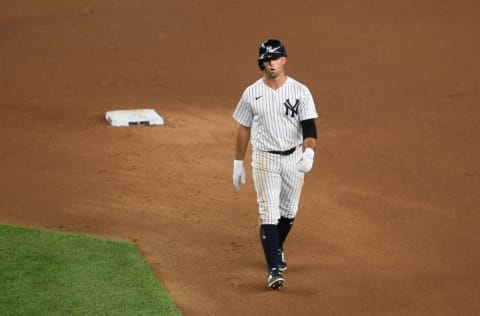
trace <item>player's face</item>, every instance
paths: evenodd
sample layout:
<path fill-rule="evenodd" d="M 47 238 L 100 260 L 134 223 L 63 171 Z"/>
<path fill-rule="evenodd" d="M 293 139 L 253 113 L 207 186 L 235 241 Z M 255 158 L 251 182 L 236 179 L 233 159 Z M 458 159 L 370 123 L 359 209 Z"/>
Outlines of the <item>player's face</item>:
<path fill-rule="evenodd" d="M 280 57 L 278 58 L 272 59 L 264 62 L 265 69 L 265 73 L 268 77 L 272 78 L 276 78 L 279 76 L 284 74 L 284 67 L 286 63 L 286 57 Z"/>

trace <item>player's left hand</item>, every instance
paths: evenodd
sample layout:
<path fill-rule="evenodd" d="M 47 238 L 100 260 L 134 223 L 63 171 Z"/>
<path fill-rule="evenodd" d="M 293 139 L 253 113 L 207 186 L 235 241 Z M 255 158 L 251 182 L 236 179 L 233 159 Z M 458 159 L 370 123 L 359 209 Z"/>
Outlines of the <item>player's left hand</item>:
<path fill-rule="evenodd" d="M 305 173 L 309 172 L 312 168 L 314 159 L 314 153 L 313 149 L 310 148 L 306 148 L 304 152 L 303 152 L 300 160 L 298 164 L 298 170 L 301 172 Z"/>

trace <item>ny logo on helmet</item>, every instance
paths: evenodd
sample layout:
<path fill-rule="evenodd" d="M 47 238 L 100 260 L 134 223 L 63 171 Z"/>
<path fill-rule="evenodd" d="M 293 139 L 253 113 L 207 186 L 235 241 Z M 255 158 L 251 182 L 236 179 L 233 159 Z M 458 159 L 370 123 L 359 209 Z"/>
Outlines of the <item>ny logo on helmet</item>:
<path fill-rule="evenodd" d="M 286 110 L 285 115 L 289 115 L 290 110 L 291 112 L 291 117 L 293 117 L 296 115 L 298 115 L 298 108 L 300 104 L 300 100 L 298 99 L 297 98 L 294 105 L 292 105 L 289 99 L 287 99 L 284 103 L 285 108 Z"/>
<path fill-rule="evenodd" d="M 277 50 L 280 49 L 280 46 L 275 47 L 275 48 L 271 46 L 267 46 L 266 49 L 266 54 L 273 53 L 278 53 Z"/>

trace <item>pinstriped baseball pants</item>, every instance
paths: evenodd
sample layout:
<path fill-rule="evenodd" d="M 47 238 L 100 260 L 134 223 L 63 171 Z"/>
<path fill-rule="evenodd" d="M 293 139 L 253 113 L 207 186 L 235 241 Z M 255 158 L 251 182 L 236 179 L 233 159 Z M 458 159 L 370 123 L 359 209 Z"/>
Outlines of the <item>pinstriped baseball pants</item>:
<path fill-rule="evenodd" d="M 276 225 L 280 217 L 293 218 L 296 216 L 302 188 L 304 181 L 304 173 L 298 171 L 298 161 L 300 160 L 302 151 L 301 147 L 297 147 L 296 151 L 289 155 L 285 156 L 270 153 L 257 150 L 253 150 L 252 157 L 252 171 L 259 209 L 259 219 L 260 225 L 267 224 L 271 224 Z"/>

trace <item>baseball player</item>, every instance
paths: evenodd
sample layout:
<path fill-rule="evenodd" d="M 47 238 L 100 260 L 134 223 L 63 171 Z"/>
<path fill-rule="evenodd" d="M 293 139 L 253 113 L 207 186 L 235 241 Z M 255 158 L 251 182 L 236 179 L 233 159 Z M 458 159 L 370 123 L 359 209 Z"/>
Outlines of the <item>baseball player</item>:
<path fill-rule="evenodd" d="M 240 182 L 245 183 L 245 171 L 243 162 L 249 140 L 252 145 L 252 171 L 259 209 L 260 237 L 268 269 L 267 284 L 272 289 L 279 289 L 285 285 L 285 279 L 282 273 L 287 269 L 283 248 L 284 243 L 296 217 L 305 174 L 312 169 L 317 136 L 315 121 L 317 114 L 313 98 L 309 90 L 305 85 L 286 75 L 285 67 L 287 60 L 286 49 L 282 42 L 276 39 L 268 39 L 261 43 L 259 50 L 258 65 L 263 73 L 262 77 L 246 88 L 232 116 L 238 123 L 233 171 L 233 185 L 239 191 Z"/>

